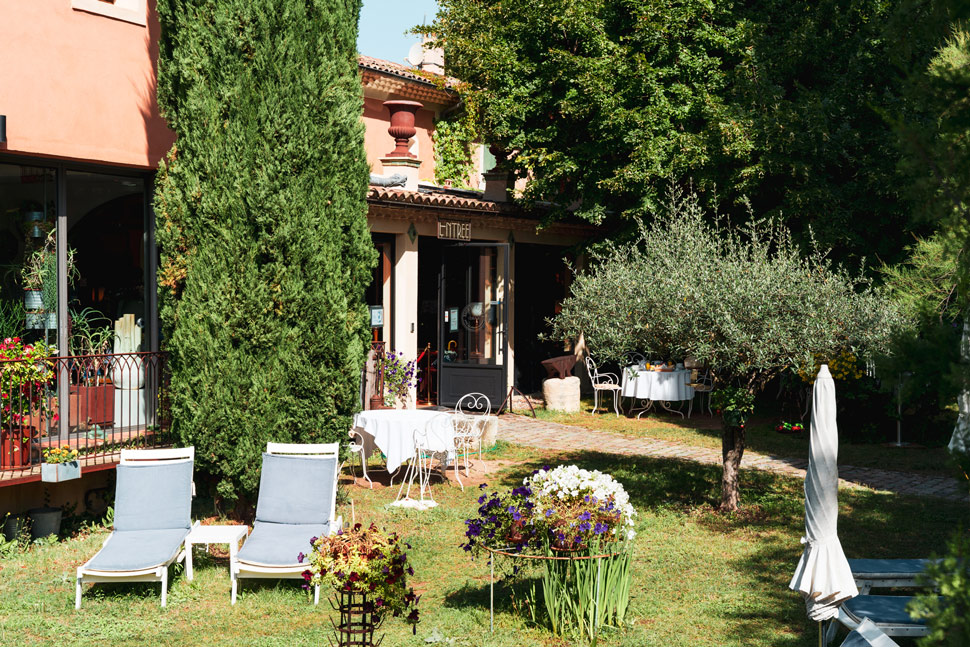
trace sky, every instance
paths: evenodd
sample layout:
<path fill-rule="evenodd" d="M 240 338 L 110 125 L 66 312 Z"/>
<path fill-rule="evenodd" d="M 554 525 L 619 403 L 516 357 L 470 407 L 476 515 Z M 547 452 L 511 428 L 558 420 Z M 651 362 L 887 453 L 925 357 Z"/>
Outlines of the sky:
<path fill-rule="evenodd" d="M 364 0 L 359 23 L 358 52 L 365 55 L 405 64 L 405 59 L 412 44 L 420 41 L 420 36 L 404 35 L 405 31 L 416 25 L 432 21 L 437 11 L 437 0 Z"/>

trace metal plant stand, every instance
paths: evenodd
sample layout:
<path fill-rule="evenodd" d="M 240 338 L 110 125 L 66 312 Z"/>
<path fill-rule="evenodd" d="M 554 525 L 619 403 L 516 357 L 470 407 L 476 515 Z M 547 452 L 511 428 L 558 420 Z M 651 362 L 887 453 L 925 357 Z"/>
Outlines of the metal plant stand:
<path fill-rule="evenodd" d="M 383 635 L 374 643 L 374 634 L 383 622 L 382 614 L 375 613 L 373 602 L 368 600 L 367 595 L 340 591 L 339 596 L 339 603 L 330 601 L 332 607 L 340 613 L 340 621 L 338 625 L 331 620 L 337 639 L 336 647 L 377 647 L 383 640 Z M 332 637 L 329 642 L 334 645 Z"/>

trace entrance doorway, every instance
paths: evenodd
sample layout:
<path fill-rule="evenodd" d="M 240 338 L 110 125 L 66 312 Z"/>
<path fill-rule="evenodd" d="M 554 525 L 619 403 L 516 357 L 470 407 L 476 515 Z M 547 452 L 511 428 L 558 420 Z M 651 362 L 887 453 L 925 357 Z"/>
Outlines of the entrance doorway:
<path fill-rule="evenodd" d="M 509 264 L 509 245 L 502 243 L 482 243 L 445 244 L 441 251 L 438 322 L 439 333 L 438 400 L 440 405 L 453 406 L 465 394 L 471 392 L 483 393 L 495 404 L 503 400 L 507 391 L 507 372 L 508 342 L 507 335 L 506 280 Z"/>

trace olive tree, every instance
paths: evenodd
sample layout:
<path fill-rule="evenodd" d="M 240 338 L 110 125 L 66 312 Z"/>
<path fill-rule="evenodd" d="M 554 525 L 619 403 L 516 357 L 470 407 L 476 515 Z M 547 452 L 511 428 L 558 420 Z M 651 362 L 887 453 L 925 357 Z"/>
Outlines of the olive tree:
<path fill-rule="evenodd" d="M 775 221 L 751 219 L 744 227 L 732 228 L 716 216 L 706 217 L 695 195 L 673 193 L 650 225 L 641 224 L 636 239 L 627 243 L 608 243 L 593 255 L 588 269 L 578 273 L 560 313 L 551 321 L 555 336 L 575 339 L 584 334 L 590 352 L 602 359 L 616 359 L 628 351 L 644 351 L 667 358 L 693 357 L 712 367 L 722 421 L 722 511 L 738 508 L 738 472 L 745 445 L 744 422 L 753 410 L 754 396 L 773 378 L 789 368 L 811 366 L 816 357 L 830 357 L 848 348 L 861 355 L 887 351 L 892 332 L 904 321 L 892 302 L 861 279 L 832 264 L 817 248 L 804 255 L 792 241 L 789 231 Z"/>

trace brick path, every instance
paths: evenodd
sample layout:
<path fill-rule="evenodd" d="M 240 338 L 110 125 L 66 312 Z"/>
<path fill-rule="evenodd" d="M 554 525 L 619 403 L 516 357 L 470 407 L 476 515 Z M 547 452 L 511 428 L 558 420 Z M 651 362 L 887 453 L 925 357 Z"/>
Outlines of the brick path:
<path fill-rule="evenodd" d="M 694 447 L 680 443 L 652 438 L 626 436 L 587 428 L 550 422 L 519 415 L 504 415 L 498 418 L 498 438 L 516 444 L 552 450 L 586 450 L 625 455 L 636 455 L 683 460 L 706 464 L 721 465 L 721 451 L 714 449 Z M 840 486 L 857 488 L 862 487 L 901 494 L 937 497 L 952 500 L 966 500 L 966 485 L 950 477 L 926 476 L 903 472 L 839 465 Z M 761 454 L 746 450 L 741 463 L 742 469 L 755 469 L 783 474 L 803 479 L 808 459 L 791 459 Z"/>

